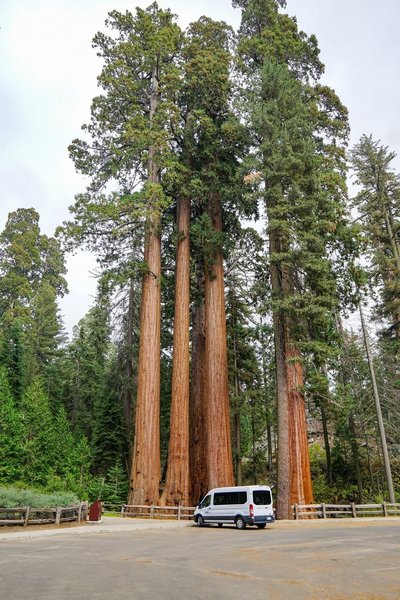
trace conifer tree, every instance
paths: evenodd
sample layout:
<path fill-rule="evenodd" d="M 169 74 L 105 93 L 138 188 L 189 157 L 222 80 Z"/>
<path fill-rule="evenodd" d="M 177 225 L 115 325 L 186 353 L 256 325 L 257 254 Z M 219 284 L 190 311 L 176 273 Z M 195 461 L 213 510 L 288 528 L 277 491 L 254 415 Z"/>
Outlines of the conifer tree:
<path fill-rule="evenodd" d="M 49 400 L 44 389 L 43 383 L 40 379 L 36 379 L 27 389 L 23 396 L 20 409 L 22 417 L 22 421 L 24 441 L 22 448 L 22 459 L 21 468 L 23 480 L 34 485 L 46 485 L 49 475 L 51 472 L 56 459 L 55 442 L 56 433 L 54 429 L 54 425 L 53 416 L 50 409 Z"/>
<path fill-rule="evenodd" d="M 178 254 L 185 249 L 184 280 L 181 281 L 177 262 L 176 283 L 176 301 L 184 311 L 186 322 L 189 316 L 189 246 L 187 233 L 180 235 L 182 231 L 188 231 L 190 199 L 194 208 L 193 227 L 195 242 L 192 247 L 198 269 L 202 269 L 204 274 L 198 273 L 204 297 L 204 306 L 196 293 L 195 323 L 193 329 L 192 394 L 191 416 L 192 426 L 191 441 L 193 494 L 195 500 L 210 487 L 233 481 L 230 441 L 224 294 L 222 254 L 222 206 L 228 199 L 227 189 L 229 177 L 234 186 L 236 152 L 240 145 L 241 128 L 230 110 L 231 86 L 229 79 L 230 50 L 232 31 L 223 23 L 215 22 L 205 16 L 189 26 L 182 50 L 183 62 L 183 82 L 180 90 L 179 101 L 183 121 L 180 132 L 180 189 L 177 208 L 181 225 L 178 240 Z M 174 329 L 174 352 L 185 349 L 183 362 L 174 360 L 169 467 L 163 498 L 173 497 L 174 502 L 181 493 L 172 494 L 182 478 L 187 486 L 187 473 L 183 476 L 182 469 L 187 469 L 188 398 L 189 390 L 188 349 L 188 325 L 176 314 Z M 175 387 L 176 373 L 185 383 L 178 395 Z M 204 332 L 199 318 L 204 314 Z M 215 444 L 218 448 L 219 461 L 217 466 Z M 178 334 L 182 327 L 187 334 Z"/>
<path fill-rule="evenodd" d="M 24 338 L 22 326 L 19 318 L 10 320 L 12 322 L 3 322 L 0 337 L 1 348 L 0 351 L 0 363 L 6 370 L 10 387 L 12 392 L 13 397 L 18 405 L 22 397 L 26 379 L 25 375 L 26 371 L 26 354 L 24 344 Z"/>
<path fill-rule="evenodd" d="M 343 167 L 344 150 L 341 146 L 347 135 L 347 112 L 331 89 L 319 85 L 319 77 L 323 71 L 316 39 L 298 30 L 296 21 L 279 11 L 286 2 L 274 0 L 240 0 L 233 5 L 243 7 L 239 49 L 239 65 L 245 78 L 244 99 L 250 127 L 253 133 L 255 161 L 251 169 L 263 182 L 263 197 L 267 215 L 271 277 L 273 318 L 275 338 L 279 449 L 278 456 L 278 516 L 289 517 L 291 503 L 309 503 L 312 499 L 303 388 L 304 378 L 302 349 L 309 338 L 306 323 L 327 320 L 336 300 L 336 286 L 329 259 L 329 250 L 333 237 L 328 234 L 345 226 L 343 206 L 345 187 Z"/>
<path fill-rule="evenodd" d="M 129 503 L 138 504 L 157 502 L 159 492 L 160 467 L 159 446 L 160 392 L 160 352 L 161 214 L 168 201 L 162 188 L 161 173 L 172 159 L 169 149 L 169 123 L 174 113 L 173 94 L 176 84 L 176 68 L 173 61 L 182 36 L 170 11 L 160 9 L 155 2 L 147 10 L 137 9 L 136 14 L 111 12 L 107 24 L 116 35 L 97 34 L 93 42 L 104 61 L 104 67 L 98 81 L 105 93 L 92 102 L 92 122 L 85 128 L 92 141 L 91 146 L 85 141 L 75 140 L 71 147 L 71 154 L 77 168 L 92 178 L 86 194 L 76 199 L 75 209 L 78 232 L 71 225 L 69 234 L 80 236 L 82 224 L 85 229 L 89 221 L 100 227 L 103 219 L 114 221 L 116 230 L 134 220 L 144 223 L 144 255 L 140 326 L 140 336 L 135 429 Z M 112 181 L 117 182 L 118 192 L 106 194 L 107 186 Z M 140 191 L 134 191 L 137 182 L 143 184 Z"/>
<path fill-rule="evenodd" d="M 396 342 L 395 346 L 398 351 L 400 335 L 400 175 L 395 172 L 391 164 L 396 155 L 378 141 L 374 141 L 371 136 L 363 135 L 351 152 L 352 165 L 356 176 L 356 182 L 361 188 L 354 200 L 354 204 L 357 208 L 359 213 L 359 219 L 363 226 L 363 231 L 371 259 L 369 271 L 373 280 L 381 289 L 381 304 L 377 312 L 387 318 L 390 324 L 386 334 Z"/>
<path fill-rule="evenodd" d="M 21 464 L 22 454 L 23 434 L 20 414 L 17 410 L 12 396 L 10 387 L 8 382 L 5 368 L 1 366 L 0 371 L 0 454 L 1 458 L 0 465 L 0 481 L 3 483 L 10 483 L 19 479 L 21 475 Z"/>
<path fill-rule="evenodd" d="M 0 236 L 0 309 L 1 339 L 0 362 L 7 367 L 10 384 L 17 403 L 20 399 L 23 391 L 36 375 L 46 376 L 46 371 L 62 339 L 62 324 L 58 314 L 57 299 L 67 293 L 67 284 L 63 276 L 66 272 L 63 255 L 58 241 L 54 238 L 41 234 L 39 224 L 39 214 L 33 209 L 20 209 L 9 214 L 6 225 Z"/>
<path fill-rule="evenodd" d="M 245 147 L 244 128 L 231 109 L 232 95 L 232 85 L 230 79 L 232 32 L 224 23 L 216 23 L 204 17 L 191 26 L 190 34 L 193 40 L 192 83 L 197 102 L 193 114 L 194 157 L 193 168 L 197 174 L 197 185 L 193 192 L 195 204 L 201 209 L 193 223 L 192 231 L 194 243 L 200 256 L 204 271 L 204 351 L 196 356 L 196 361 L 201 356 L 202 363 L 196 362 L 198 372 L 192 372 L 194 378 L 202 376 L 203 384 L 202 397 L 206 440 L 205 447 L 207 481 L 197 487 L 209 489 L 219 485 L 231 485 L 233 481 L 229 407 L 223 258 L 224 228 L 224 211 L 228 212 L 240 195 L 238 183 L 238 160 Z M 201 419 L 194 414 L 195 421 L 200 425 Z M 201 349 L 201 339 L 194 347 Z M 198 335 L 202 335 L 199 321 Z M 199 440 L 203 437 L 197 429 Z M 201 409 L 201 405 L 197 401 L 196 406 Z"/>

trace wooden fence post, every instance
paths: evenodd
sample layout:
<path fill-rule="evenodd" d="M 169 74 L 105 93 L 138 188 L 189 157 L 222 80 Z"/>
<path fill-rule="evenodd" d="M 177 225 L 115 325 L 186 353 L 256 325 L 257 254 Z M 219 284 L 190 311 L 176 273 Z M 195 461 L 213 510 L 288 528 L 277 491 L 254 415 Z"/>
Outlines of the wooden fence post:
<path fill-rule="evenodd" d="M 294 519 L 297 520 L 298 518 L 298 505 L 296 502 L 293 507 L 294 509 Z"/>
<path fill-rule="evenodd" d="M 352 516 L 354 518 L 356 518 L 356 507 L 354 502 L 351 502 L 351 506 Z"/>
<path fill-rule="evenodd" d="M 126 505 L 124 505 L 126 504 L 122 505 L 121 510 L 121 518 L 125 517 L 124 516 Z"/>
<path fill-rule="evenodd" d="M 179 504 L 178 507 L 178 520 L 182 519 L 181 518 L 181 504 Z"/>
<path fill-rule="evenodd" d="M 382 506 L 383 510 L 383 516 L 385 517 L 389 516 L 388 515 L 387 505 L 386 502 L 383 502 Z"/>
<path fill-rule="evenodd" d="M 155 509 L 154 505 L 151 505 L 150 510 L 150 518 L 154 518 L 154 509 Z"/>
<path fill-rule="evenodd" d="M 78 512 L 78 523 L 81 523 L 82 521 L 83 506 L 83 502 L 81 502 L 79 503 Z"/>
<path fill-rule="evenodd" d="M 327 518 L 326 509 L 326 505 L 325 503 L 321 503 L 322 515 L 322 516 L 325 520 Z"/>
<path fill-rule="evenodd" d="M 60 525 L 61 521 L 61 514 L 62 510 L 61 507 L 57 507 L 56 512 L 55 523 L 58 527 Z"/>
<path fill-rule="evenodd" d="M 26 510 L 24 522 L 24 525 L 22 526 L 26 527 L 28 524 L 30 512 L 31 508 L 28 506 L 27 505 Z"/>

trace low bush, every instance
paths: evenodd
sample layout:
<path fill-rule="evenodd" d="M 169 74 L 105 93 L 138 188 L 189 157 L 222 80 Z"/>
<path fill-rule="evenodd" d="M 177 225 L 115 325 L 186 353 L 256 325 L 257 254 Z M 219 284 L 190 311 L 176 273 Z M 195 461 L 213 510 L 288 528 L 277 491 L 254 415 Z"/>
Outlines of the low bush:
<path fill-rule="evenodd" d="M 30 506 L 34 508 L 51 508 L 61 506 L 71 506 L 80 503 L 78 498 L 74 493 L 66 492 L 47 493 L 34 489 L 22 489 L 18 486 L 8 486 L 6 487 L 0 486 L 0 508 L 13 508 L 26 506 Z"/>

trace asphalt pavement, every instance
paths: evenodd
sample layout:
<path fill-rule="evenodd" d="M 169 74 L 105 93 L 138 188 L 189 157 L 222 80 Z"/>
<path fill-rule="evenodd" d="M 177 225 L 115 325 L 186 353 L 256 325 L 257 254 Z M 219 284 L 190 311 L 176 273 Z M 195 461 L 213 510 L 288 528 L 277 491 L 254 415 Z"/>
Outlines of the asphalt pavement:
<path fill-rule="evenodd" d="M 252 527 L 240 532 L 233 526 L 197 528 L 192 522 L 110 518 L 104 517 L 102 523 L 72 527 L 2 532 L 0 547 L 0 600 L 159 600 L 242 600 L 246 597 L 258 600 L 400 600 L 400 519 L 391 518 L 299 521 L 280 521 L 261 530 Z"/>
<path fill-rule="evenodd" d="M 100 522 L 87 522 L 81 525 L 76 525 L 72 523 L 60 526 L 52 525 L 47 526 L 33 525 L 26 528 L 20 526 L 11 528 L 5 527 L 0 527 L 0 542 L 9 541 L 15 541 L 21 539 L 35 539 L 43 537 L 63 536 L 70 535 L 131 532 L 140 530 L 151 529 L 173 529 L 190 526 L 194 525 L 193 521 L 183 520 L 140 519 L 140 518 L 103 517 Z"/>

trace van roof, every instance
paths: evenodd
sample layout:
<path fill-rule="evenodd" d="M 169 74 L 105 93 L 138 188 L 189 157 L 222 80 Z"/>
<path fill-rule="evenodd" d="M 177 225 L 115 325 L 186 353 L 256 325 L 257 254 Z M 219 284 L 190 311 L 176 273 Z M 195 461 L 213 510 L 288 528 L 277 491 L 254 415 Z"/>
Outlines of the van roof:
<path fill-rule="evenodd" d="M 231 491 L 248 491 L 261 489 L 268 490 L 272 491 L 271 490 L 270 486 L 264 485 L 253 485 L 249 486 L 234 486 L 220 487 L 211 489 L 208 493 L 222 491 L 220 492 Z"/>

